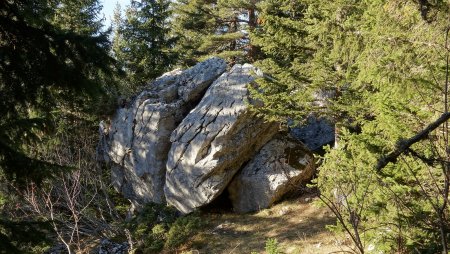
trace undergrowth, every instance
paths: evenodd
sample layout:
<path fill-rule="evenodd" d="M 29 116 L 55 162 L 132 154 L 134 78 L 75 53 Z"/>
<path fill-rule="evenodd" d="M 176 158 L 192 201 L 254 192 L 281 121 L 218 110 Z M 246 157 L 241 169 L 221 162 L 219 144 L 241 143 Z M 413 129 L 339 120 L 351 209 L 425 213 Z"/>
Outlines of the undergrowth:
<path fill-rule="evenodd" d="M 133 239 L 136 241 L 135 248 L 136 253 L 159 253 L 162 251 L 169 251 L 175 249 L 183 244 L 201 228 L 203 224 L 198 214 L 194 213 L 186 216 L 180 216 L 178 212 L 173 208 L 164 205 L 154 204 L 147 204 L 140 213 L 131 219 L 126 226 L 130 231 Z"/>

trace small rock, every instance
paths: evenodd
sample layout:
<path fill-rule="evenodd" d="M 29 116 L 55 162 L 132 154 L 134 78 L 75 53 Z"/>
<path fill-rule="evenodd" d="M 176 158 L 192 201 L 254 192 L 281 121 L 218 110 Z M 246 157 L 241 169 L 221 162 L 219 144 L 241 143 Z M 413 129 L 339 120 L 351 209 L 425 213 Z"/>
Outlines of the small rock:
<path fill-rule="evenodd" d="M 128 253 L 129 245 L 127 242 L 119 243 L 115 243 L 111 241 L 108 239 L 102 239 L 95 253 L 102 254 L 126 254 Z"/>
<path fill-rule="evenodd" d="M 283 216 L 289 213 L 291 210 L 289 207 L 282 207 L 279 212 L 279 216 Z"/>
<path fill-rule="evenodd" d="M 335 133 L 334 126 L 324 119 L 319 119 L 313 116 L 309 116 L 307 121 L 305 125 L 292 127 L 291 128 L 290 134 L 305 144 L 309 149 L 313 151 L 317 151 L 321 149 L 325 145 L 334 143 L 335 138 Z"/>

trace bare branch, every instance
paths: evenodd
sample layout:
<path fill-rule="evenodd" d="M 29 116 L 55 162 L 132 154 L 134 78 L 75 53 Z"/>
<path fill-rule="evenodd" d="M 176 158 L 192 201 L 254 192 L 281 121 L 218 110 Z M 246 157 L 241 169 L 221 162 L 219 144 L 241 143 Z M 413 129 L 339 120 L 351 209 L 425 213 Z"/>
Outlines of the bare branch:
<path fill-rule="evenodd" d="M 376 171 L 381 171 L 389 162 L 396 163 L 397 159 L 402 153 L 407 152 L 410 147 L 414 144 L 428 137 L 429 133 L 433 131 L 450 118 L 450 112 L 445 112 L 435 121 L 427 126 L 427 127 L 417 134 L 409 139 L 403 140 L 398 144 L 396 149 L 387 155 L 380 158 L 376 166 Z"/>

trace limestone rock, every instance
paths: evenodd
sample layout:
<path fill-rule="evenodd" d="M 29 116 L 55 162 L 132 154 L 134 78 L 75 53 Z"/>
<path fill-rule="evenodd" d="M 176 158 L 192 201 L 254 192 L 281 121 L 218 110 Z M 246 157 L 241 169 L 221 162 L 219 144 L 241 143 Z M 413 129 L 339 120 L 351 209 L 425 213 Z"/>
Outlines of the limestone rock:
<path fill-rule="evenodd" d="M 101 254 L 125 254 L 129 253 L 129 249 L 130 247 L 128 243 L 127 242 L 117 243 L 112 241 L 108 239 L 102 239 L 100 242 L 99 246 L 96 248 L 94 253 Z"/>
<path fill-rule="evenodd" d="M 296 189 L 301 184 L 311 179 L 315 170 L 314 159 L 312 154 L 303 144 L 298 142 L 293 139 L 279 136 L 266 144 L 255 157 L 252 158 L 241 171 L 237 174 L 229 185 L 228 190 L 233 207 L 236 212 L 243 213 L 256 211 L 267 208 L 277 201 L 288 192 Z"/>
<path fill-rule="evenodd" d="M 218 78 L 226 69 L 226 62 L 218 58 L 212 58 L 184 71 L 177 70 L 167 73 L 150 84 L 147 89 L 129 102 L 124 101 L 122 107 L 115 114 L 108 131 L 103 131 L 103 149 L 105 157 L 112 162 L 112 180 L 115 188 L 121 191 L 125 197 L 139 204 L 149 202 L 164 203 L 163 185 L 164 186 L 167 155 L 171 144 L 169 139 L 172 132 L 186 115 L 195 105 L 212 82 Z"/>
<path fill-rule="evenodd" d="M 327 120 L 314 117 L 315 116 L 309 116 L 305 125 L 291 128 L 290 134 L 297 139 L 302 142 L 312 151 L 316 151 L 320 150 L 324 146 L 328 144 L 333 144 L 335 139 L 335 130 L 333 126 Z"/>
<path fill-rule="evenodd" d="M 254 76 L 259 71 L 252 66 L 246 65 L 236 65 L 212 84 L 201 101 L 185 118 L 172 134 L 170 139 L 172 143 L 167 162 L 166 184 L 164 188 L 165 196 L 168 203 L 174 206 L 183 213 L 188 213 L 199 207 L 206 205 L 219 195 L 223 191 L 244 162 L 248 161 L 277 131 L 278 125 L 273 123 L 269 123 L 251 113 L 248 108 L 249 94 L 247 87 L 254 82 Z"/>
<path fill-rule="evenodd" d="M 263 74 L 252 65 L 236 65 L 229 71 L 225 73 L 227 63 L 217 58 L 212 58 L 185 71 L 177 70 L 167 73 L 154 81 L 141 93 L 129 101 L 121 101 L 121 106 L 109 124 L 105 121 L 100 123 L 100 136 L 102 137 L 98 151 L 100 157 L 111 163 L 113 186 L 132 202 L 134 208 L 149 202 L 162 203 L 166 202 L 176 207 L 181 213 L 188 213 L 211 202 L 227 188 L 236 211 L 241 212 L 255 211 L 269 206 L 281 198 L 284 194 L 311 177 L 314 171 L 313 156 L 307 149 L 297 141 L 279 136 L 273 139 L 279 128 L 278 124 L 264 121 L 249 110 L 249 103 L 258 106 L 260 102 L 250 99 L 248 85 L 255 86 L 255 77 Z M 291 129 L 298 139 L 302 139 L 313 149 L 328 141 L 330 129 L 323 128 L 324 124 L 310 119 L 307 129 Z"/>

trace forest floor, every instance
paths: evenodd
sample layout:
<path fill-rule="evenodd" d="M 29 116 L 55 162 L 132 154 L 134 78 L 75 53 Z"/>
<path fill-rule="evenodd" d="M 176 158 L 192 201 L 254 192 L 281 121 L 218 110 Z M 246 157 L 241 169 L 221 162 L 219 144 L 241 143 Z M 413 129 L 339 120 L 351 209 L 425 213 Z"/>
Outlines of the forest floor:
<path fill-rule="evenodd" d="M 231 213 L 204 213 L 202 217 L 206 224 L 202 232 L 194 236 L 178 253 L 193 253 L 236 254 L 265 253 L 266 240 L 271 239 L 277 239 L 279 253 L 311 254 L 332 253 L 344 253 L 349 250 L 350 241 L 343 236 L 337 236 L 326 228 L 327 225 L 335 225 L 336 221 L 333 215 L 327 208 L 316 205 L 317 198 L 315 194 L 308 194 L 297 198 L 284 201 L 272 207 L 253 214 L 240 215 Z"/>

